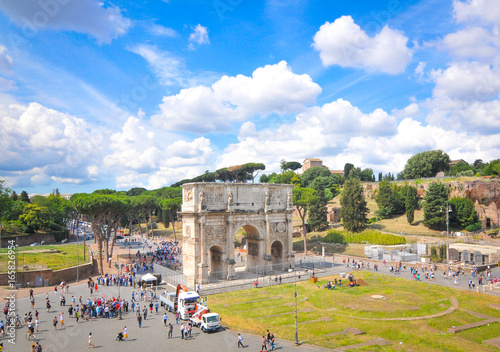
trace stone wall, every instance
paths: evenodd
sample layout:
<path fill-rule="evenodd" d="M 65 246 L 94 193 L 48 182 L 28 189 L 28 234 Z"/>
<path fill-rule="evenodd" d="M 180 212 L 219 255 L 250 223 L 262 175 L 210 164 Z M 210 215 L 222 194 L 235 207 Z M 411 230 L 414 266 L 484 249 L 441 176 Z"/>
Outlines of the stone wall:
<path fill-rule="evenodd" d="M 50 233 L 33 233 L 35 234 L 24 235 L 16 237 L 8 237 L 2 236 L 1 243 L 1 248 L 7 248 L 9 244 L 8 243 L 9 240 L 16 240 L 17 237 L 17 242 L 19 246 L 27 246 L 35 242 L 41 243 L 43 240 L 44 244 L 51 244 L 56 243 L 55 239 L 54 234 Z"/>
<path fill-rule="evenodd" d="M 46 280 L 48 280 L 48 286 L 54 286 L 60 284 L 61 281 L 71 282 L 76 280 L 76 276 L 77 266 L 54 271 L 51 269 L 39 270 L 21 271 L 17 273 L 17 283 L 23 287 L 27 287 L 29 282 L 31 287 L 36 285 L 36 280 L 37 276 L 42 276 L 42 285 L 45 285 Z M 83 264 L 78 267 L 79 275 L 79 279 L 83 279 L 92 275 L 94 266 L 92 262 L 91 263 Z M 7 273 L 0 273 L 0 286 L 8 286 L 9 282 Z"/>

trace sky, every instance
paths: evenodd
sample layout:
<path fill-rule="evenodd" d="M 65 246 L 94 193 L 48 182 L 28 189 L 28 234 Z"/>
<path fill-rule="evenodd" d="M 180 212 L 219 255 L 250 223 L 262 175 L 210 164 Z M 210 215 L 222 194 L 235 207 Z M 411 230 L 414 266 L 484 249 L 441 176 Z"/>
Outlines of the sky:
<path fill-rule="evenodd" d="M 441 149 L 455 159 L 491 161 L 500 157 L 500 0 L 361 0 L 357 1 L 303 0 L 9 0 L 0 2 L 0 178 L 13 190 L 47 194 L 57 187 L 61 193 L 90 192 L 104 187 L 123 191 L 135 187 L 155 189 L 223 167 L 251 162 L 265 163 L 267 173 L 278 171 L 281 160 L 302 162 L 307 157 L 321 158 L 330 169 L 342 169 L 347 162 L 382 173 L 402 171 L 408 158 L 421 151 Z"/>

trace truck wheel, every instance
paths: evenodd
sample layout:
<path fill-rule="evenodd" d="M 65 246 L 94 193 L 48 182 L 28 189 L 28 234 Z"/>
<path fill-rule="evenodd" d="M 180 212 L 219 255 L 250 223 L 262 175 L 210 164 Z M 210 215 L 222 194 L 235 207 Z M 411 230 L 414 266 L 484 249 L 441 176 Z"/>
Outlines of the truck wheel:
<path fill-rule="evenodd" d="M 206 332 L 204 327 L 202 325 L 201 327 L 201 331 Z"/>

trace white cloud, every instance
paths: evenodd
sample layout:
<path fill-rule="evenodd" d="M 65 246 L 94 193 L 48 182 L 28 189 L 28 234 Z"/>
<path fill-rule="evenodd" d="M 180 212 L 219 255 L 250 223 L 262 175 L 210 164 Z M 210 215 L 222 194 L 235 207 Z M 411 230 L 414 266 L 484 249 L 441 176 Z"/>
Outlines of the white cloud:
<path fill-rule="evenodd" d="M 159 50 L 156 46 L 146 44 L 142 44 L 131 48 L 129 50 L 139 55 L 147 61 L 155 75 L 160 78 L 160 83 L 164 85 L 169 85 L 176 84 L 182 86 L 186 86 L 186 77 L 183 69 L 183 65 L 179 59 L 167 52 Z"/>
<path fill-rule="evenodd" d="M 291 69 L 284 60 L 275 65 L 268 65 L 258 68 L 252 73 L 252 77 L 248 77 L 243 75 L 238 75 L 234 77 L 223 76 L 221 79 L 214 83 L 212 87 L 217 97 L 239 107 L 249 115 L 257 113 L 267 114 L 271 112 L 277 112 L 282 114 L 297 112 L 303 110 L 305 104 L 314 103 L 316 97 L 321 93 L 321 89 L 319 85 L 313 82 L 310 76 L 306 74 L 300 75 L 293 73 Z"/>
<path fill-rule="evenodd" d="M 456 99 L 467 101 L 479 100 L 480 101 L 486 101 L 493 98 L 497 98 L 500 92 L 500 73 L 490 67 L 489 65 L 476 62 L 464 62 L 462 63 L 453 63 L 445 70 L 441 69 L 432 71 L 430 75 L 436 83 L 433 93 L 433 97 Z"/>
<path fill-rule="evenodd" d="M 123 125 L 120 132 L 114 133 L 111 137 L 110 148 L 112 152 L 104 157 L 103 164 L 105 170 L 115 176 L 116 185 L 120 190 L 138 186 L 153 188 L 162 187 L 188 177 L 187 175 L 197 176 L 200 169 L 205 171 L 212 156 L 212 149 L 210 145 L 210 140 L 202 137 L 189 141 L 183 140 L 173 136 L 167 136 L 160 131 L 156 133 L 148 123 L 136 117 L 131 116 Z M 94 170 L 90 169 L 89 174 Z"/>
<path fill-rule="evenodd" d="M 215 96 L 214 91 L 209 87 L 199 86 L 191 88 L 184 89 L 177 95 L 164 97 L 158 114 L 151 117 L 151 119 L 154 125 L 167 129 L 183 131 L 187 131 L 195 133 L 205 133 L 211 131 L 226 131 L 230 129 L 232 121 L 241 121 L 244 117 L 238 109 L 223 101 L 218 100 Z"/>
<path fill-rule="evenodd" d="M 345 67 L 363 68 L 372 71 L 380 71 L 385 73 L 394 74 L 402 73 L 412 58 L 412 50 L 407 47 L 408 38 L 401 33 L 386 26 L 377 34 L 373 37 L 369 37 L 354 21 L 351 16 L 342 16 L 332 23 L 328 22 L 322 25 L 314 37 L 313 47 L 320 52 L 320 56 L 324 66 L 337 65 Z"/>
<path fill-rule="evenodd" d="M 268 115 L 274 113 L 282 114 L 303 111 L 305 105 L 314 102 L 316 96 L 320 94 L 321 88 L 307 75 L 298 75 L 293 73 L 285 60 L 275 65 L 269 65 L 255 70 L 251 77 L 240 75 L 233 77 L 224 76 L 210 87 L 200 86 L 181 90 L 180 94 L 164 97 L 158 114 L 152 117 L 153 124 L 168 129 L 202 133 L 213 131 L 227 131 L 232 127 L 232 123 L 242 121 L 256 114 Z"/>
<path fill-rule="evenodd" d="M 494 62 L 498 55 L 500 46 L 500 36 L 491 32 L 490 30 L 480 27 L 474 27 L 465 29 L 446 35 L 438 46 L 443 49 L 448 51 L 453 57 L 460 59 L 475 59 L 488 62 Z"/>
<path fill-rule="evenodd" d="M 467 131 L 485 136 L 492 135 L 500 133 L 500 100 L 494 100 L 485 102 L 477 101 L 470 101 L 454 100 L 447 98 L 441 98 L 437 99 L 430 99 L 423 104 L 429 109 L 426 120 L 428 124 L 451 130 Z"/>
<path fill-rule="evenodd" d="M 210 44 L 207 27 L 202 26 L 199 24 L 193 28 L 193 32 L 190 34 L 189 39 L 189 43 L 188 48 L 192 50 L 196 49 L 195 48 L 195 44 L 199 45 Z"/>
<path fill-rule="evenodd" d="M 496 0 L 468 0 L 464 1 L 458 0 L 453 0 L 454 17 L 459 22 L 477 22 L 496 25 L 500 25 L 500 3 Z"/>
<path fill-rule="evenodd" d="M 371 113 L 365 114 L 345 100 L 339 99 L 319 107 L 312 107 L 297 116 L 293 124 L 281 124 L 276 130 L 266 129 L 257 132 L 254 124 L 248 122 L 242 125 L 239 135 L 239 142 L 228 146 L 218 160 L 217 165 L 219 167 L 258 160 L 266 164 L 271 170 L 279 168 L 279 162 L 283 157 L 287 160 L 301 160 L 312 155 L 321 157 L 341 154 L 348 146 L 349 140 L 359 135 L 372 136 L 378 136 L 393 135 L 396 130 L 396 119 L 381 109 L 377 109 Z M 332 162 L 329 166 L 333 168 L 340 168 L 344 165 L 337 165 Z"/>
<path fill-rule="evenodd" d="M 122 127 L 122 131 L 111 135 L 111 142 L 110 147 L 114 152 L 104 158 L 104 166 L 109 169 L 118 168 L 128 170 L 137 170 L 143 173 L 150 172 L 155 169 L 161 156 L 160 150 L 154 144 L 154 133 L 143 127 L 139 119 L 132 116 L 131 115 Z"/>
<path fill-rule="evenodd" d="M 52 180 L 79 180 L 78 183 L 87 176 L 86 167 L 88 163 L 94 162 L 102 150 L 102 141 L 98 132 L 93 130 L 81 119 L 45 107 L 37 103 L 32 103 L 27 106 L 20 105 L 0 106 L 0 150 L 0 170 L 15 183 L 15 179 L 30 176 L 35 183 L 46 183 Z"/>
<path fill-rule="evenodd" d="M 7 54 L 7 48 L 4 46 L 0 44 L 0 72 L 10 72 L 11 68 L 13 65 L 13 60 L 11 56 Z"/>
<path fill-rule="evenodd" d="M 150 34 L 161 37 L 174 37 L 178 34 L 177 33 L 174 29 L 160 25 L 156 24 L 153 24 L 146 28 Z"/>
<path fill-rule="evenodd" d="M 15 23 L 22 28 L 24 36 L 33 37 L 39 30 L 48 29 L 66 30 L 89 34 L 97 39 L 99 43 L 109 43 L 114 39 L 121 35 L 125 34 L 131 26 L 131 21 L 123 16 L 121 11 L 118 7 L 112 6 L 104 7 L 104 3 L 93 0 L 65 1 L 45 1 L 18 0 L 14 1 L 4 1 L 0 2 L 0 9 Z"/>

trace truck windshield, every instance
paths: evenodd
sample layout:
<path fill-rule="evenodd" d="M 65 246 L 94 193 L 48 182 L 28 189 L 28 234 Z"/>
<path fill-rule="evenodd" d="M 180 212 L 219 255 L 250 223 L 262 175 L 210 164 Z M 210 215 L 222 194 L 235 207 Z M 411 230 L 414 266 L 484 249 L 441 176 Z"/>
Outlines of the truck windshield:
<path fill-rule="evenodd" d="M 219 322 L 219 318 L 220 320 L 219 316 L 209 316 L 211 317 L 207 317 L 207 323 Z"/>

